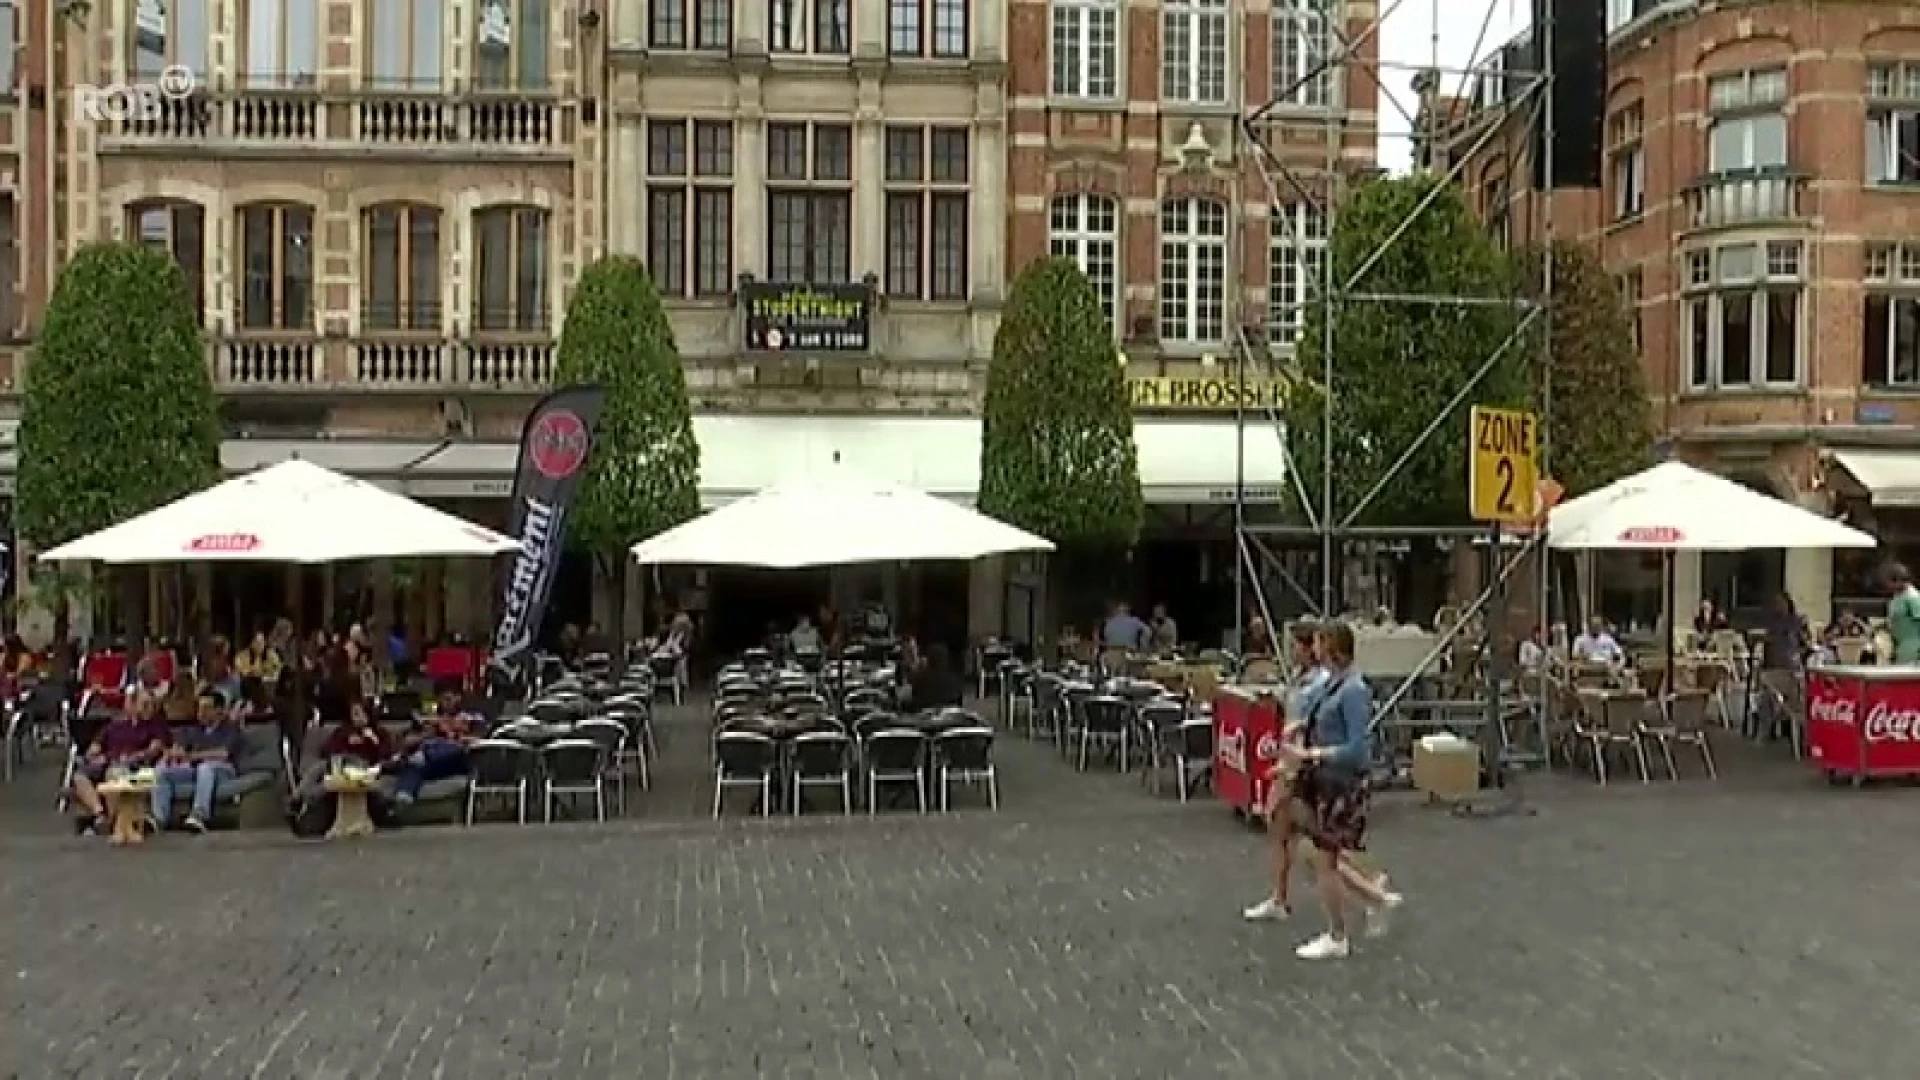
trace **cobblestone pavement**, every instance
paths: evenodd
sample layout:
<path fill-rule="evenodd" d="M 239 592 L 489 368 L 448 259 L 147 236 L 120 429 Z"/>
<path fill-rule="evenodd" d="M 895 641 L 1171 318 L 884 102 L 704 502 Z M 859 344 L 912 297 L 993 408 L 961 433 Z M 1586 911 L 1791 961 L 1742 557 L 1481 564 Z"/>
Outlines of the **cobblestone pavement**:
<path fill-rule="evenodd" d="M 1920 796 L 1908 790 L 1838 791 L 1762 765 L 1725 783 L 1596 791 L 1564 782 L 1537 783 L 1538 816 L 1474 822 L 1389 802 L 1376 814 L 1376 850 L 1412 899 L 1394 934 L 1331 966 L 1295 961 L 1291 946 L 1318 926 L 1304 909 L 1293 925 L 1247 926 L 1236 913 L 1257 894 L 1262 844 L 1210 801 L 1182 807 L 1114 776 L 1080 776 L 1021 743 L 1004 747 L 1008 802 L 1000 813 L 706 822 L 695 731 L 669 730 L 671 769 L 635 819 L 602 826 L 423 828 L 344 847 L 263 834 L 164 839 L 119 853 L 46 830 L 45 776 L 26 776 L 0 812 L 0 1077 L 377 1077 L 920 1078 L 1192 1077 L 1381 1078 L 1909 1078 L 1920 1074 L 1911 911 L 1920 892 Z"/>

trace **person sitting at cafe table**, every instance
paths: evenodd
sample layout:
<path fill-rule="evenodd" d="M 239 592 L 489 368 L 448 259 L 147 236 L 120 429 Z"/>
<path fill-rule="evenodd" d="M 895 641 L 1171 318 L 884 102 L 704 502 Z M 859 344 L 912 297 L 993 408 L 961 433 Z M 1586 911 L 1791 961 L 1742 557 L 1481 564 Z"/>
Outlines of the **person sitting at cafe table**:
<path fill-rule="evenodd" d="M 795 625 L 787 636 L 787 646 L 791 655 L 818 655 L 822 653 L 823 642 L 820 631 L 813 625 L 806 614 L 799 615 Z"/>
<path fill-rule="evenodd" d="M 416 724 L 403 739 L 400 756 L 389 762 L 381 771 L 394 779 L 394 801 L 403 806 L 413 803 L 425 785 L 439 779 L 464 774 L 468 769 L 467 746 L 481 735 L 485 720 L 480 714 L 467 710 L 457 690 L 446 690 L 439 695 L 437 715 Z"/>
<path fill-rule="evenodd" d="M 151 698 L 169 726 L 176 728 L 191 726 L 197 721 L 199 714 L 199 696 L 191 679 L 182 678 L 177 680 L 167 688 L 163 695 Z"/>
<path fill-rule="evenodd" d="M 1150 646 L 1155 655 L 1167 656 L 1174 654 L 1178 650 L 1179 638 L 1177 622 L 1171 617 L 1165 604 L 1155 604 L 1151 621 Z"/>
<path fill-rule="evenodd" d="M 1146 649 L 1152 637 L 1152 630 L 1146 623 L 1133 614 L 1128 604 L 1120 602 L 1113 605 L 1112 612 L 1101 627 L 1100 640 L 1103 648 L 1139 651 Z"/>
<path fill-rule="evenodd" d="M 1587 629 L 1574 640 L 1571 647 L 1571 652 L 1575 660 L 1587 664 L 1615 668 L 1623 666 L 1625 662 L 1625 655 L 1619 644 L 1609 631 L 1606 622 L 1596 615 L 1589 620 Z"/>
<path fill-rule="evenodd" d="M 169 740 L 169 733 L 150 698 L 137 692 L 129 695 L 125 705 L 107 724 L 87 748 L 70 781 L 70 793 L 85 815 L 76 822 L 80 831 L 105 831 L 105 804 L 97 789 L 112 768 L 139 770 L 157 763 Z"/>
<path fill-rule="evenodd" d="M 196 834 L 206 832 L 218 786 L 236 776 L 236 765 L 245 752 L 245 738 L 217 692 L 210 691 L 199 698 L 197 723 L 177 730 L 170 745 L 164 750 L 151 796 L 150 812 L 153 822 L 162 829 L 170 822 L 174 799 L 181 788 L 190 792 L 192 803 L 183 827 Z"/>
<path fill-rule="evenodd" d="M 907 701 L 907 712 L 928 711 L 963 705 L 964 682 L 954 667 L 949 651 L 944 644 L 936 642 L 927 647 L 924 661 L 909 677 Z"/>
<path fill-rule="evenodd" d="M 262 632 L 254 634 L 247 647 L 234 658 L 233 666 L 236 673 L 242 681 L 249 679 L 258 679 L 270 685 L 277 681 L 283 664 L 280 652 L 270 646 L 267 635 Z"/>
<path fill-rule="evenodd" d="M 394 745 L 387 733 L 372 720 L 372 711 L 364 700 L 355 700 L 349 707 L 347 718 L 330 730 L 322 743 L 318 759 L 308 764 L 302 776 L 297 798 L 302 805 L 325 796 L 325 779 L 336 761 L 356 763 L 368 767 L 378 767 L 390 760 L 394 753 Z"/>

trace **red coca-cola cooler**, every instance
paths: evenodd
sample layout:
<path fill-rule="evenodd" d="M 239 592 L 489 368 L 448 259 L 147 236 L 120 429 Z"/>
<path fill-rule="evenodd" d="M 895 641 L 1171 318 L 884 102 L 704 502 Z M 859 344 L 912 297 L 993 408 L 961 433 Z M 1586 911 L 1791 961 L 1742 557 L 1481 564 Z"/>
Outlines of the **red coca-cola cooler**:
<path fill-rule="evenodd" d="M 1213 699 L 1214 757 L 1212 785 L 1218 796 L 1238 814 L 1245 815 L 1265 805 L 1279 760 L 1281 719 L 1279 699 L 1271 688 L 1227 685 L 1218 688 Z"/>
<path fill-rule="evenodd" d="M 1920 667 L 1814 666 L 1807 674 L 1807 738 L 1810 760 L 1832 780 L 1852 779 L 1857 785 L 1870 778 L 1920 777 Z"/>

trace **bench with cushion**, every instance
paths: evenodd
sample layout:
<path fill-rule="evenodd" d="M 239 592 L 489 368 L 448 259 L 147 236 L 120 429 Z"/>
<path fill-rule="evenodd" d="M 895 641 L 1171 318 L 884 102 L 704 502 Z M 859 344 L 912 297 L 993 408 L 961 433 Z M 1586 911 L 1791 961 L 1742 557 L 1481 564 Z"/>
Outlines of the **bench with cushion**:
<path fill-rule="evenodd" d="M 284 793 L 286 789 L 278 725 L 250 724 L 243 729 L 247 748 L 236 765 L 236 775 L 223 781 L 216 790 L 214 821 L 208 824 L 244 828 L 278 827 L 284 825 Z M 191 810 L 191 782 L 177 783 L 172 822 L 162 823 L 171 826 L 181 823 Z"/>
<path fill-rule="evenodd" d="M 404 813 L 405 824 L 454 823 L 463 820 L 468 777 L 460 775 L 432 781 L 425 785 L 414 805 Z M 321 751 L 330 728 L 317 728 L 308 732 L 300 759 L 302 775 L 315 762 L 321 760 Z M 392 744 L 398 745 L 408 730 L 405 723 L 388 723 L 382 725 Z M 378 788 L 384 795 L 391 796 L 395 783 L 391 777 L 382 777 Z"/>

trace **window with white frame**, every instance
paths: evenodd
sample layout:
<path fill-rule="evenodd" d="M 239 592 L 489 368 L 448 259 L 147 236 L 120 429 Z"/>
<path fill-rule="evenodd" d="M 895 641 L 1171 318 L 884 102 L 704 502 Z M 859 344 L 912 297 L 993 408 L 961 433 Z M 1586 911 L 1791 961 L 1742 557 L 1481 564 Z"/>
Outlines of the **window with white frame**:
<path fill-rule="evenodd" d="M 1296 107 L 1322 109 L 1333 106 L 1335 89 L 1334 68 L 1330 62 L 1335 42 L 1335 19 L 1339 17 L 1342 0 L 1277 0 L 1272 20 L 1273 91 L 1277 99 Z"/>
<path fill-rule="evenodd" d="M 1227 0 L 1169 0 L 1162 6 L 1162 102 L 1211 105 L 1226 104 L 1229 60 L 1228 41 L 1229 17 Z"/>
<path fill-rule="evenodd" d="M 1093 285 L 1111 325 L 1118 326 L 1120 284 L 1118 246 L 1119 232 L 1119 205 L 1116 199 L 1092 194 L 1058 195 L 1051 201 L 1049 219 L 1049 255 L 1074 260 Z"/>
<path fill-rule="evenodd" d="M 852 129 L 849 125 L 769 122 L 765 129 L 767 197 L 768 269 L 770 280 L 782 283 L 837 284 L 852 281 L 851 260 L 852 214 Z"/>
<path fill-rule="evenodd" d="M 446 37 L 442 0 L 370 0 L 367 6 L 367 24 L 370 28 L 368 47 L 371 84 L 382 89 L 439 89 L 442 84 L 443 60 L 442 50 Z"/>
<path fill-rule="evenodd" d="M 1295 344 L 1305 323 L 1305 313 L 1310 300 L 1320 289 L 1324 273 L 1328 236 L 1328 218 L 1325 209 L 1316 203 L 1303 201 L 1276 209 L 1270 221 L 1269 317 L 1269 338 L 1275 346 L 1289 347 Z"/>
<path fill-rule="evenodd" d="M 321 52 L 321 19 L 318 0 L 248 0 L 241 10 L 245 25 L 245 60 L 244 77 L 247 85 L 255 87 L 305 88 L 317 86 Z"/>
<path fill-rule="evenodd" d="M 1787 74 L 1783 67 L 1738 72 L 1714 77 L 1709 82 L 1709 111 L 1712 117 L 1709 135 L 1709 170 L 1716 174 L 1739 173 L 1784 168 L 1787 164 L 1787 120 L 1783 109 L 1788 96 Z"/>
<path fill-rule="evenodd" d="M 1609 171 L 1613 217 L 1617 221 L 1639 217 L 1645 210 L 1646 162 L 1644 140 L 1644 116 L 1642 104 L 1636 102 L 1623 108 L 1610 117 L 1607 124 Z"/>
<path fill-rule="evenodd" d="M 1867 155 L 1867 181 L 1872 184 L 1891 185 L 1920 184 L 1920 60 L 1880 65 L 1870 68 L 1868 89 L 1869 105 L 1866 139 Z"/>
<path fill-rule="evenodd" d="M 1201 198 L 1169 200 L 1162 205 L 1160 225 L 1160 336 L 1163 344 L 1182 345 L 1218 344 L 1224 340 L 1228 222 L 1228 213 L 1224 204 Z"/>
<path fill-rule="evenodd" d="M 1863 327 L 1864 356 L 1863 383 L 1873 387 L 1920 390 L 1920 239 L 1902 244 L 1875 245 L 1867 250 L 1866 287 Z"/>
<path fill-rule="evenodd" d="M 1112 99 L 1118 95 L 1118 35 L 1120 8 L 1118 0 L 1055 0 L 1051 5 L 1051 92 L 1054 96 L 1089 99 Z"/>
<path fill-rule="evenodd" d="M 1687 386 L 1692 390 L 1786 387 L 1801 383 L 1805 288 L 1804 245 L 1798 240 L 1725 245 L 1686 253 L 1683 308 Z"/>
<path fill-rule="evenodd" d="M 481 0 L 478 10 L 475 81 L 480 90 L 545 91 L 550 84 L 549 47 L 555 8 L 550 0 Z"/>

